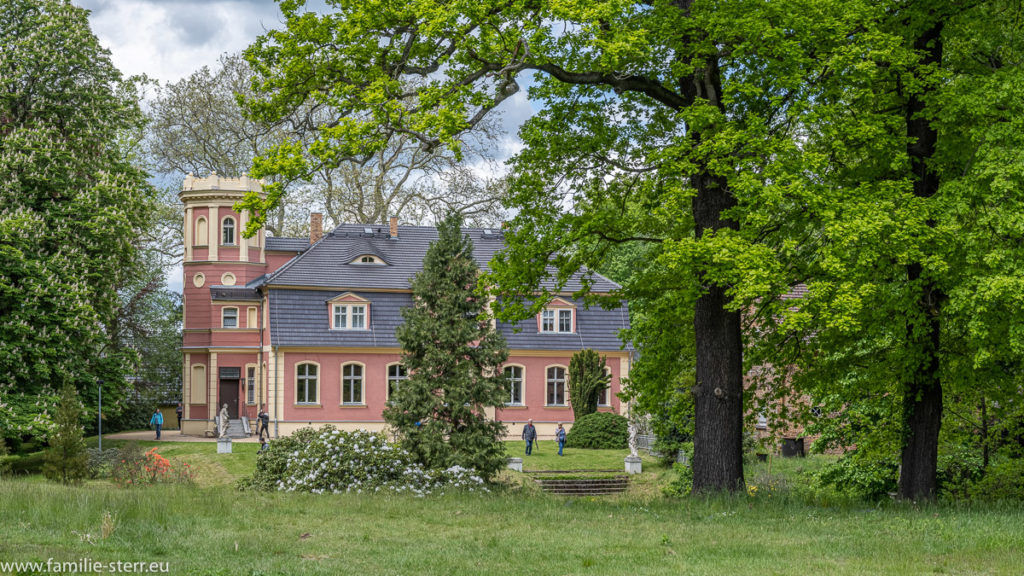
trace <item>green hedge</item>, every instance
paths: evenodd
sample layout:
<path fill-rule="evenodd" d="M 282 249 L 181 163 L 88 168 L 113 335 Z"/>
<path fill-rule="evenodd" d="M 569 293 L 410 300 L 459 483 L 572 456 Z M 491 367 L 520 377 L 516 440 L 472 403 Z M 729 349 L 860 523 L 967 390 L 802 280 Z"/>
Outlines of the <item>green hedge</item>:
<path fill-rule="evenodd" d="M 628 422 L 626 418 L 620 415 L 608 412 L 598 412 L 584 416 L 574 423 L 567 435 L 566 446 L 576 448 L 609 449 L 622 449 L 628 447 Z"/>

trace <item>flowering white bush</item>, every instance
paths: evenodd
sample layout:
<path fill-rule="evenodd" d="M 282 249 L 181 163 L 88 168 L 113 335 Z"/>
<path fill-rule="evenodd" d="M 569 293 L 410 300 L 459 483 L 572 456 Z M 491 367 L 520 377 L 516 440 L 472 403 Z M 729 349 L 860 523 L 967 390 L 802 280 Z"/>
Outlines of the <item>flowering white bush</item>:
<path fill-rule="evenodd" d="M 259 457 L 256 474 L 245 484 L 250 487 L 293 492 L 332 493 L 350 492 L 363 493 L 387 491 L 421 496 L 454 488 L 473 491 L 487 491 L 482 478 L 473 471 L 456 466 L 443 470 L 427 469 L 415 461 L 408 452 L 388 442 L 382 434 L 361 430 L 352 432 L 340 431 L 330 425 L 318 430 L 302 429 L 292 436 L 271 443 L 268 451 Z"/>

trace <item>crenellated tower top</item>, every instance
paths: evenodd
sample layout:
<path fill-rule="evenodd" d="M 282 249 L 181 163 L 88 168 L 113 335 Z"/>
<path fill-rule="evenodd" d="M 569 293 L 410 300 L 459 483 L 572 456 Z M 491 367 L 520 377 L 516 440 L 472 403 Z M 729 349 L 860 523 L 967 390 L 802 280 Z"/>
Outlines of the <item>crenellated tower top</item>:
<path fill-rule="evenodd" d="M 222 177 L 214 170 L 206 177 L 195 177 L 192 173 L 188 173 L 183 180 L 182 189 L 183 192 L 216 190 L 246 192 L 251 191 L 262 192 L 262 188 L 263 180 L 251 179 L 246 175 L 243 174 L 240 178 L 230 178 Z"/>

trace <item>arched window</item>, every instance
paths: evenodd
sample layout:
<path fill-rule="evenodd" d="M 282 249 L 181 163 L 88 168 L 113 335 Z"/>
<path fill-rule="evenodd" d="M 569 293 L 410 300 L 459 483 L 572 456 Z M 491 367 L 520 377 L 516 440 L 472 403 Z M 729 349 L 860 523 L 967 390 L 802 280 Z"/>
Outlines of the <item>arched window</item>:
<path fill-rule="evenodd" d="M 522 366 L 517 366 L 513 365 L 504 367 L 504 375 L 507 381 L 508 391 L 508 396 L 506 400 L 506 405 L 519 406 L 523 406 L 523 400 L 524 370 Z"/>
<path fill-rule="evenodd" d="M 222 230 L 222 245 L 231 245 L 235 244 L 235 220 L 231 217 L 227 217 L 223 219 Z"/>
<path fill-rule="evenodd" d="M 208 225 L 205 217 L 199 217 L 196 221 L 195 241 L 195 245 L 200 246 L 206 246 L 208 243 Z"/>
<path fill-rule="evenodd" d="M 559 366 L 553 366 L 546 369 L 547 399 L 547 405 L 552 406 L 564 406 L 566 403 L 566 368 Z"/>
<path fill-rule="evenodd" d="M 387 385 L 387 392 L 389 399 L 400 384 L 403 381 L 408 379 L 408 373 L 402 364 L 392 364 L 388 366 Z"/>
<path fill-rule="evenodd" d="M 342 366 L 342 404 L 363 404 L 363 365 L 354 364 L 346 364 Z"/>
<path fill-rule="evenodd" d="M 318 366 L 313 363 L 301 363 L 296 366 L 296 404 L 316 404 L 318 397 Z"/>

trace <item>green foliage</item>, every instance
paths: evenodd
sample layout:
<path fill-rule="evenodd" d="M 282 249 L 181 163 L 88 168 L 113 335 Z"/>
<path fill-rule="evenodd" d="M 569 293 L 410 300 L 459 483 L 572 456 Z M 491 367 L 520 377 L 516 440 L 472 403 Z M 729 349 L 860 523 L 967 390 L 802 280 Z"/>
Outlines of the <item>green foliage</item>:
<path fill-rule="evenodd" d="M 853 452 L 846 455 L 838 461 L 820 471 L 816 476 L 817 483 L 823 486 L 831 487 L 839 493 L 870 501 L 877 501 L 885 498 L 896 490 L 897 474 L 897 458 L 894 454 L 887 460 L 864 456 L 857 452 Z"/>
<path fill-rule="evenodd" d="M 104 391 L 112 407 L 125 392 L 127 374 L 134 353 L 119 346 L 117 322 L 121 301 L 119 291 L 136 270 L 136 238 L 150 216 L 152 191 L 144 173 L 135 167 L 128 139 L 144 125 L 135 84 L 122 78 L 89 28 L 88 11 L 61 0 L 11 0 L 0 3 L 0 111 L 0 297 L 0 431 L 7 437 L 46 437 L 58 390 L 69 384 L 81 391 L 88 412 L 94 413 L 97 378 L 109 383 Z"/>
<path fill-rule="evenodd" d="M 609 412 L 597 412 L 585 416 L 574 422 L 566 437 L 566 446 L 576 448 L 607 449 L 617 449 L 626 448 L 628 443 L 628 420 L 623 416 Z"/>
<path fill-rule="evenodd" d="M 432 243 L 424 258 L 423 268 L 411 282 L 415 306 L 401 310 L 405 322 L 396 329 L 396 337 L 403 349 L 402 363 L 411 375 L 390 395 L 384 418 L 395 430 L 403 447 L 428 468 L 444 469 L 454 466 L 477 470 L 484 478 L 489 478 L 505 465 L 502 441 L 505 431 L 504 424 L 486 417 L 485 408 L 502 405 L 506 398 L 506 382 L 500 369 L 508 354 L 503 337 L 492 328 L 486 309 L 487 298 L 475 292 L 478 268 L 472 254 L 472 241 L 461 233 L 461 217 L 455 213 L 438 224 L 438 240 Z"/>
<path fill-rule="evenodd" d="M 0 436 L 0 476 L 6 475 L 10 470 L 10 463 L 8 460 L 9 450 L 2 436 Z"/>
<path fill-rule="evenodd" d="M 610 385 L 610 376 L 605 370 L 606 358 L 599 355 L 596 351 L 589 349 L 583 349 L 573 354 L 569 361 L 568 376 L 570 401 L 576 421 L 587 415 L 596 412 L 602 393 Z"/>
<path fill-rule="evenodd" d="M 689 496 L 692 490 L 693 478 L 693 472 L 691 464 L 673 463 L 672 467 L 674 474 L 671 481 L 662 487 L 662 493 L 666 496 L 672 498 L 679 498 Z"/>
<path fill-rule="evenodd" d="M 1013 501 L 1020 502 L 1024 501 L 1024 458 L 1005 458 L 993 464 L 986 472 L 985 476 L 969 489 L 969 496 L 973 499 L 995 501 Z"/>
<path fill-rule="evenodd" d="M 951 500 L 968 499 L 970 487 L 985 475 L 985 464 L 980 453 L 965 446 L 955 446 L 952 451 L 941 454 L 938 459 L 937 477 L 940 494 L 943 498 Z"/>
<path fill-rule="evenodd" d="M 172 462 L 165 457 L 157 453 L 158 447 L 152 447 L 144 453 L 133 443 L 121 450 L 120 458 L 114 465 L 111 471 L 111 478 L 114 484 L 124 488 L 134 488 L 148 485 L 173 483 L 182 484 L 191 484 L 194 478 L 193 471 L 189 463 L 182 461 Z"/>
<path fill-rule="evenodd" d="M 65 385 L 62 389 L 54 420 L 54 425 L 49 437 L 49 446 L 45 452 L 43 472 L 46 478 L 66 484 L 77 484 L 89 475 L 88 456 L 85 446 L 81 421 L 83 411 L 76 390 L 70 385 Z"/>

